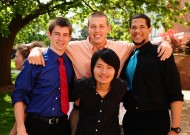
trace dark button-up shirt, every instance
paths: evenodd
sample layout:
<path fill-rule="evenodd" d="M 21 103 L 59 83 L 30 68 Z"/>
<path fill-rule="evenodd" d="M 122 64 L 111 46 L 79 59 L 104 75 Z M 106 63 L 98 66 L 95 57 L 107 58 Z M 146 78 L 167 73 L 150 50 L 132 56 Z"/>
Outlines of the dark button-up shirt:
<path fill-rule="evenodd" d="M 33 65 L 29 64 L 28 60 L 25 61 L 23 68 L 21 72 L 18 76 L 16 80 L 16 82 L 14 92 L 12 96 L 12 104 L 14 105 L 15 103 L 20 101 L 25 103 L 26 107 L 26 113 L 32 113 L 45 117 L 56 117 L 65 115 L 61 112 L 60 97 L 60 91 L 59 70 L 59 63 L 57 59 L 61 56 L 59 56 L 49 48 L 48 48 L 46 52 L 43 52 L 43 55 L 46 65 L 45 67 L 41 66 Z M 72 84 L 73 80 L 74 73 L 71 61 L 69 59 L 66 55 L 65 53 L 60 57 L 63 57 L 65 62 L 66 70 L 67 77 L 69 86 Z"/>
<path fill-rule="evenodd" d="M 72 92 L 71 91 L 71 96 L 72 100 L 77 100 L 75 99 L 80 98 L 79 111 L 79 120 L 76 135 L 120 135 L 120 130 L 118 117 L 119 111 L 119 105 L 127 89 L 127 85 L 125 81 L 120 81 L 122 80 L 117 78 L 116 80 L 112 82 L 110 92 L 103 98 L 96 92 L 95 83 L 95 81 L 91 78 L 87 78 L 85 79 L 77 80 L 74 85 L 74 88 Z"/>
<path fill-rule="evenodd" d="M 181 91 L 180 79 L 178 71 L 174 60 L 174 56 L 172 55 L 171 54 L 170 58 L 164 61 L 160 61 L 160 59 L 157 55 L 157 46 L 153 45 L 149 42 L 148 42 L 139 48 L 140 53 L 138 55 L 138 59 L 137 64 L 132 83 L 132 90 L 127 92 L 126 96 L 124 98 L 124 107 L 130 112 L 137 112 L 156 111 L 160 111 L 169 109 L 170 103 L 174 101 L 183 101 L 183 95 Z M 121 75 L 122 78 L 126 78 L 126 67 L 128 62 L 126 62 Z"/>

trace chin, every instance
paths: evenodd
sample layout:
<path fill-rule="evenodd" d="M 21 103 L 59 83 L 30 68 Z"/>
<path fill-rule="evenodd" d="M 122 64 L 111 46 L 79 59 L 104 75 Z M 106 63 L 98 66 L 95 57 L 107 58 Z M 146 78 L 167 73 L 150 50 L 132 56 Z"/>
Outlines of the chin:
<path fill-rule="evenodd" d="M 104 84 L 110 83 L 112 81 L 106 80 L 100 80 L 99 83 Z"/>
<path fill-rule="evenodd" d="M 133 42 L 136 46 L 141 45 L 145 43 L 145 40 L 139 41 L 134 41 L 133 39 Z"/>

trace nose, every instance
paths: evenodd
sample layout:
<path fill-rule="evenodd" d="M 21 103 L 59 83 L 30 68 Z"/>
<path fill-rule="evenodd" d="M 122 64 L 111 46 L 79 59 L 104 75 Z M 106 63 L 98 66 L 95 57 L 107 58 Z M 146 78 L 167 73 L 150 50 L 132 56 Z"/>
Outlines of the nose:
<path fill-rule="evenodd" d="M 140 32 L 140 28 L 136 28 L 135 31 L 136 32 Z"/>
<path fill-rule="evenodd" d="M 101 28 L 97 27 L 95 28 L 95 32 L 97 32 L 101 30 L 99 29 Z"/>
<path fill-rule="evenodd" d="M 60 34 L 58 38 L 59 41 L 64 41 L 65 39 L 65 35 L 64 34 Z"/>
<path fill-rule="evenodd" d="M 102 68 L 101 73 L 106 73 L 106 68 Z"/>
<path fill-rule="evenodd" d="M 63 35 L 60 35 L 59 37 L 59 41 L 62 41 L 63 39 Z"/>

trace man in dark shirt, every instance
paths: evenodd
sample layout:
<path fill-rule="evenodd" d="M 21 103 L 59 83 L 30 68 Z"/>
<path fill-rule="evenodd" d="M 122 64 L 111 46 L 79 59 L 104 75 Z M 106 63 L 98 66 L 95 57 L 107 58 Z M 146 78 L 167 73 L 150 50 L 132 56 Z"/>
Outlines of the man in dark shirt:
<path fill-rule="evenodd" d="M 70 125 L 68 120 L 67 115 L 68 108 L 64 109 L 61 109 L 60 95 L 60 89 L 64 91 L 68 91 L 67 82 L 70 87 L 73 80 L 74 75 L 74 71 L 70 60 L 64 52 L 67 45 L 71 38 L 72 28 L 71 23 L 66 19 L 61 17 L 57 17 L 49 21 L 49 26 L 47 34 L 50 41 L 50 46 L 43 54 L 44 59 L 46 62 L 46 67 L 35 65 L 30 65 L 27 59 L 25 62 L 23 68 L 16 81 L 15 88 L 14 92 L 12 96 L 12 103 L 14 106 L 14 111 L 16 120 L 17 130 L 17 134 L 42 135 L 70 135 Z M 64 60 L 65 70 L 63 70 L 64 68 L 60 69 L 59 59 L 61 64 Z M 59 68 L 63 74 L 65 73 L 66 78 L 60 77 L 59 72 Z M 59 82 L 62 78 L 66 83 Z M 68 92 L 67 95 L 64 99 L 68 99 Z M 25 118 L 25 112 L 26 114 L 26 121 Z M 65 103 L 63 107 L 66 107 Z"/>
<path fill-rule="evenodd" d="M 134 75 L 131 80 L 131 88 L 128 89 L 127 93 L 124 98 L 124 106 L 127 111 L 124 116 L 123 123 L 124 130 L 125 134 L 130 135 L 177 135 L 180 131 L 180 119 L 182 107 L 183 95 L 181 91 L 180 79 L 179 75 L 174 59 L 173 55 L 168 59 L 164 61 L 160 61 L 157 55 L 157 46 L 151 44 L 149 40 L 149 35 L 152 29 L 151 24 L 149 17 L 143 14 L 135 14 L 130 20 L 130 33 L 136 48 L 135 52 L 138 51 L 136 68 L 134 72 Z M 128 60 L 125 65 L 121 74 L 121 77 L 124 77 L 130 84 L 129 75 L 130 73 L 128 69 L 130 64 L 128 64 L 130 60 Z M 171 111 L 171 129 L 170 127 L 170 123 L 169 108 Z"/>

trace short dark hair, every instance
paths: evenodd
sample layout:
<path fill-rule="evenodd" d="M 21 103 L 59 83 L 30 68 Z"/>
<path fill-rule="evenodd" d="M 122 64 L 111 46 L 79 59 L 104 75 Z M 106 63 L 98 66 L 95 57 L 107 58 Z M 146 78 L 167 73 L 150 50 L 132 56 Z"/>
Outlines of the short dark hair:
<path fill-rule="evenodd" d="M 129 24 L 131 28 L 132 19 L 133 20 L 134 19 L 141 18 L 145 19 L 147 26 L 149 29 L 151 26 L 151 22 L 150 18 L 146 15 L 142 13 L 138 13 L 140 14 L 136 14 L 130 18 L 130 24 Z"/>
<path fill-rule="evenodd" d="M 57 26 L 64 27 L 68 27 L 69 29 L 69 33 L 71 36 L 72 32 L 72 26 L 68 19 L 61 17 L 58 17 L 51 19 L 48 24 L 48 30 L 50 33 L 50 35 L 55 27 L 55 26 L 59 25 Z"/>
<path fill-rule="evenodd" d="M 103 49 L 98 51 L 93 54 L 91 60 L 91 72 L 93 79 L 94 77 L 94 68 L 99 58 L 103 60 L 106 63 L 111 66 L 115 69 L 115 72 L 114 79 L 117 77 L 120 66 L 120 60 L 116 53 L 113 50 L 106 48 Z"/>
<path fill-rule="evenodd" d="M 109 25 L 109 23 L 107 15 L 100 11 L 96 11 L 92 13 L 91 13 L 89 17 L 88 18 L 88 27 L 90 23 L 90 20 L 89 22 L 90 18 L 95 17 L 102 17 L 106 18 L 107 22 L 107 25 Z"/>

